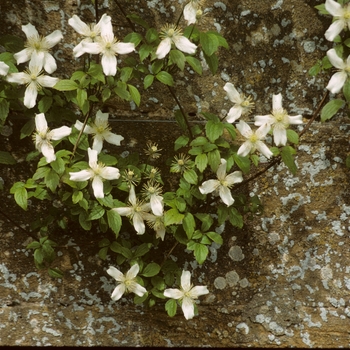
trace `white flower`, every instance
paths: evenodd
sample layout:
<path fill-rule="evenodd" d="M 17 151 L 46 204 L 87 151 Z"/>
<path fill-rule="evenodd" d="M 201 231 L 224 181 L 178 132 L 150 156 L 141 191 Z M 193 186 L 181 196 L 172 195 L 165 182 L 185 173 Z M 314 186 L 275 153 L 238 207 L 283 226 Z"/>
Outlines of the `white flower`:
<path fill-rule="evenodd" d="M 156 53 L 157 58 L 160 59 L 164 58 L 168 54 L 171 49 L 172 42 L 177 48 L 181 51 L 190 54 L 194 54 L 196 50 L 197 46 L 190 41 L 189 39 L 182 35 L 182 32 L 174 25 L 167 25 L 161 29 L 160 37 L 163 38 L 158 46 Z"/>
<path fill-rule="evenodd" d="M 5 63 L 1 61 L 0 62 L 0 75 L 5 75 L 3 76 L 7 75 L 9 68 L 9 66 Z"/>
<path fill-rule="evenodd" d="M 142 194 L 145 199 L 150 201 L 151 209 L 154 215 L 161 216 L 163 213 L 163 208 L 164 206 L 163 201 L 163 197 L 160 195 L 162 191 L 162 189 L 159 184 L 151 180 L 144 184 Z"/>
<path fill-rule="evenodd" d="M 119 283 L 111 295 L 111 299 L 115 301 L 119 300 L 125 292 L 131 292 L 141 297 L 148 291 L 145 288 L 136 282 L 136 277 L 139 271 L 139 265 L 135 264 L 129 269 L 125 275 L 115 267 L 112 266 L 111 265 L 107 271 L 108 274 L 115 279 Z"/>
<path fill-rule="evenodd" d="M 7 75 L 6 79 L 10 82 L 20 84 L 26 84 L 27 86 L 24 96 L 24 104 L 28 109 L 33 108 L 36 104 L 36 100 L 38 92 L 43 87 L 52 87 L 60 80 L 57 78 L 51 77 L 42 74 L 42 66 L 40 62 L 38 57 L 34 57 L 29 63 L 29 67 L 27 71 L 15 73 L 11 73 Z"/>
<path fill-rule="evenodd" d="M 108 123 L 108 113 L 103 113 L 99 110 L 96 114 L 96 117 L 94 121 L 91 126 L 85 126 L 84 133 L 89 134 L 93 134 L 93 140 L 94 138 L 92 149 L 97 150 L 98 153 L 100 153 L 102 149 L 103 145 L 103 141 L 105 140 L 110 143 L 115 145 L 120 146 L 120 142 L 125 138 L 120 135 L 115 134 L 110 131 L 111 129 Z M 76 121 L 75 126 L 76 129 L 81 130 L 84 124 L 79 121 Z"/>
<path fill-rule="evenodd" d="M 61 30 L 56 30 L 47 36 L 45 37 L 39 36 L 39 35 L 36 29 L 31 23 L 22 26 L 22 29 L 25 34 L 27 38 L 26 45 L 25 43 L 26 48 L 19 52 L 13 55 L 16 60 L 17 60 L 17 64 L 23 63 L 33 59 L 38 58 L 47 73 L 48 72 L 50 74 L 56 70 L 57 66 L 54 57 L 48 51 L 59 42 L 63 37 Z"/>
<path fill-rule="evenodd" d="M 241 120 L 236 126 L 239 131 L 247 140 L 242 144 L 238 150 L 237 154 L 241 156 L 245 156 L 251 153 L 255 152 L 256 149 L 262 153 L 265 157 L 269 158 L 273 155 L 269 148 L 265 145 L 263 141 L 261 141 L 265 139 L 267 133 L 270 131 L 271 127 L 269 124 L 264 124 L 259 127 L 255 132 L 252 131 L 249 125 Z"/>
<path fill-rule="evenodd" d="M 119 170 L 116 168 L 105 166 L 101 163 L 97 162 L 98 155 L 98 151 L 88 148 L 89 166 L 90 168 L 76 172 L 70 172 L 70 180 L 75 181 L 84 181 L 92 179 L 92 187 L 96 198 L 104 198 L 103 185 L 103 179 L 110 180 L 118 179 L 120 176 Z"/>
<path fill-rule="evenodd" d="M 193 23 L 196 23 L 197 19 L 197 11 L 200 10 L 200 6 L 202 5 L 202 1 L 200 0 L 190 0 L 188 4 L 185 6 L 183 11 L 184 17 L 187 22 L 188 26 L 189 25 Z"/>
<path fill-rule="evenodd" d="M 76 31 L 84 37 L 80 43 L 74 47 L 73 52 L 75 57 L 79 57 L 85 53 L 85 51 L 83 48 L 83 43 L 90 43 L 95 42 L 98 37 L 100 36 L 101 32 L 101 27 L 102 23 L 106 23 L 111 21 L 111 17 L 105 14 L 104 14 L 96 25 L 95 23 L 90 24 L 90 26 L 83 22 L 77 15 L 73 15 L 73 17 L 68 20 L 68 24 L 72 26 L 74 29 Z"/>
<path fill-rule="evenodd" d="M 129 198 L 128 198 L 130 206 L 128 207 L 122 207 L 111 209 L 118 213 L 122 216 L 128 216 L 133 221 L 133 225 L 138 235 L 142 235 L 145 231 L 145 227 L 144 220 L 147 216 L 145 214 L 151 210 L 151 206 L 150 203 L 144 203 L 143 201 L 139 201 L 136 197 L 134 186 L 131 186 L 129 194 Z"/>
<path fill-rule="evenodd" d="M 290 124 L 303 124 L 302 115 L 293 116 L 289 116 L 286 110 L 282 106 L 282 96 L 280 93 L 277 95 L 273 95 L 272 104 L 272 111 L 270 115 L 260 116 L 255 116 L 255 125 L 260 126 L 268 123 L 273 129 L 274 142 L 276 146 L 281 145 L 285 145 L 287 141 L 287 137 L 286 130 Z"/>
<path fill-rule="evenodd" d="M 183 270 L 181 277 L 181 289 L 166 289 L 164 292 L 164 296 L 174 299 L 182 301 L 182 308 L 184 315 L 187 320 L 194 318 L 194 305 L 195 301 L 199 296 L 204 295 L 209 293 L 209 292 L 206 286 L 195 286 L 194 288 L 190 281 L 191 279 L 191 272 Z"/>
<path fill-rule="evenodd" d="M 45 157 L 47 162 L 49 163 L 56 160 L 55 151 L 54 153 L 54 148 L 51 143 L 51 140 L 59 140 L 71 134 L 71 128 L 64 126 L 49 131 L 46 119 L 44 113 L 39 113 L 41 114 L 36 114 L 35 118 L 36 132 L 34 135 L 35 141 L 35 145 L 38 151 L 42 153 Z"/>
<path fill-rule="evenodd" d="M 326 0 L 325 5 L 326 10 L 332 15 L 335 19 L 331 25 L 325 33 L 326 40 L 333 41 L 336 36 L 346 27 L 350 28 L 350 3 L 344 4 L 343 6 L 337 2 L 333 0 Z"/>
<path fill-rule="evenodd" d="M 104 21 L 100 23 L 101 31 L 101 35 L 95 40 L 97 41 L 92 43 L 86 42 L 82 42 L 82 51 L 92 54 L 102 54 L 101 62 L 103 69 L 104 74 L 107 76 L 115 76 L 117 69 L 117 61 L 116 54 L 126 54 L 131 52 L 135 50 L 135 46 L 134 43 L 126 43 L 120 42 L 114 37 L 112 25 L 110 21 Z"/>
<path fill-rule="evenodd" d="M 244 94 L 239 94 L 232 83 L 226 83 L 224 87 L 224 89 L 227 93 L 227 95 L 230 100 L 230 101 L 234 103 L 234 106 L 230 109 L 228 114 L 226 117 L 226 122 L 231 123 L 240 118 L 240 116 L 245 114 L 249 114 L 254 106 L 254 102 L 251 102 L 251 98 L 250 95 L 247 99 Z"/>
<path fill-rule="evenodd" d="M 326 87 L 329 91 L 333 93 L 337 93 L 341 90 L 345 83 L 348 78 L 350 70 L 350 54 L 345 62 L 337 55 L 335 49 L 331 49 L 327 51 L 327 55 L 331 64 L 340 71 L 336 72 L 338 73 L 333 74 L 327 86 Z"/>
<path fill-rule="evenodd" d="M 213 180 L 213 179 L 203 182 L 199 189 L 202 194 L 207 194 L 217 190 L 219 191 L 219 194 L 222 200 L 227 206 L 231 206 L 234 202 L 230 190 L 233 184 L 238 183 L 243 181 L 242 174 L 240 171 L 236 171 L 228 175 L 227 176 L 226 169 L 226 164 L 227 164 L 226 160 L 222 158 L 219 166 L 217 170 L 217 176 L 218 180 Z"/>
<path fill-rule="evenodd" d="M 144 215 L 144 219 L 146 220 L 148 225 L 153 229 L 155 230 L 156 234 L 156 238 L 161 238 L 162 242 L 164 239 L 166 231 L 164 223 L 164 215 L 157 216 L 150 213 L 145 213 Z"/>

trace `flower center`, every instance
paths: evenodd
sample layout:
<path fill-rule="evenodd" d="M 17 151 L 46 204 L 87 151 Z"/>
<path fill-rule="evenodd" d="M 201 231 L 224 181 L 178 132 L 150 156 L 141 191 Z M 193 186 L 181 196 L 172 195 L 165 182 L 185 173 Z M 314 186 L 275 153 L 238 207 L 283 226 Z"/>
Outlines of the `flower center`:
<path fill-rule="evenodd" d="M 287 114 L 286 110 L 282 109 L 278 110 L 274 110 L 272 113 L 273 116 L 275 120 L 275 123 L 280 123 L 287 127 L 289 126 L 288 118 L 288 114 Z"/>
<path fill-rule="evenodd" d="M 345 9 L 343 17 L 347 20 L 350 19 L 350 6 L 348 5 Z"/>
<path fill-rule="evenodd" d="M 31 48 L 37 51 L 48 51 L 48 46 L 45 38 L 37 35 L 33 35 L 27 39 L 26 46 L 27 47 Z"/>
<path fill-rule="evenodd" d="M 255 143 L 258 141 L 259 141 L 259 139 L 255 133 L 253 134 L 249 137 L 250 142 L 254 144 Z"/>

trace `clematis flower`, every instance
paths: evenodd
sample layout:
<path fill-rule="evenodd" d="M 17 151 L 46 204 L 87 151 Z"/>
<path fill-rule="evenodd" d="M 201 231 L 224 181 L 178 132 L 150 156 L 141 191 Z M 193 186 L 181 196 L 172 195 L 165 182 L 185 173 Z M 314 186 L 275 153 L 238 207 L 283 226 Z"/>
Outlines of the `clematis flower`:
<path fill-rule="evenodd" d="M 325 5 L 326 10 L 332 15 L 335 19 L 331 25 L 325 33 L 326 40 L 332 41 L 343 29 L 347 27 L 350 29 L 350 3 L 344 4 L 343 6 L 337 2 L 333 0 L 326 0 Z"/>
<path fill-rule="evenodd" d="M 350 56 L 348 56 L 347 60 L 343 61 L 337 54 L 335 50 L 336 49 L 331 49 L 327 51 L 327 55 L 332 65 L 339 70 L 337 73 L 333 74 L 327 86 L 326 87 L 329 91 L 333 93 L 337 93 L 341 90 L 349 76 L 350 68 Z"/>
<path fill-rule="evenodd" d="M 226 169 L 226 164 L 227 164 L 226 160 L 222 158 L 219 166 L 217 170 L 217 176 L 218 180 L 211 179 L 203 182 L 199 189 L 202 194 L 207 194 L 218 190 L 221 199 L 227 206 L 231 206 L 234 202 L 234 200 L 230 191 L 230 188 L 236 183 L 242 182 L 243 180 L 241 171 L 236 171 L 228 175 L 227 176 Z"/>
<path fill-rule="evenodd" d="M 9 70 L 9 66 L 5 63 L 1 61 L 0 62 L 0 75 L 5 75 L 3 76 L 7 75 L 7 74 Z"/>
<path fill-rule="evenodd" d="M 83 43 L 90 43 L 95 42 L 98 37 L 100 36 L 101 32 L 101 27 L 103 23 L 111 22 L 111 17 L 105 14 L 100 18 L 100 20 L 97 24 L 93 23 L 88 25 L 81 20 L 77 15 L 73 15 L 73 17 L 68 20 L 68 24 L 73 27 L 73 29 L 84 37 L 79 44 L 74 47 L 73 51 L 74 57 L 79 57 L 85 53 L 85 51 L 83 48 Z"/>
<path fill-rule="evenodd" d="M 267 123 L 270 124 L 273 130 L 274 142 L 276 146 L 281 145 L 285 145 L 287 141 L 287 137 L 286 130 L 290 124 L 294 124 L 294 125 L 303 123 L 302 119 L 302 115 L 293 116 L 289 116 L 286 110 L 282 106 L 282 96 L 280 93 L 277 95 L 273 95 L 272 104 L 272 111 L 270 115 L 260 116 L 255 116 L 255 125 L 259 126 L 263 125 Z"/>
<path fill-rule="evenodd" d="M 101 35 L 95 40 L 97 41 L 92 43 L 86 42 L 82 42 L 82 51 L 92 54 L 102 54 L 101 62 L 103 69 L 104 74 L 107 76 L 115 76 L 117 69 L 117 60 L 116 55 L 121 54 L 126 54 L 131 52 L 135 50 L 135 46 L 134 43 L 126 43 L 120 42 L 114 37 L 112 25 L 110 21 L 104 21 L 100 23 L 101 31 Z"/>
<path fill-rule="evenodd" d="M 54 148 L 51 143 L 51 140 L 59 140 L 71 134 L 71 128 L 64 126 L 49 131 L 46 119 L 44 113 L 40 113 L 35 116 L 36 133 L 34 134 L 34 138 L 36 149 L 44 155 L 46 159 L 47 163 L 49 163 L 56 160 L 56 156 L 54 150 Z"/>
<path fill-rule="evenodd" d="M 110 143 L 115 145 L 120 146 L 120 142 L 125 139 L 120 135 L 115 134 L 110 131 L 111 129 L 108 123 L 108 113 L 103 113 L 99 110 L 96 114 L 96 117 L 94 121 L 91 126 L 86 125 L 83 132 L 87 134 L 93 134 L 93 144 L 92 149 L 96 150 L 99 154 L 101 152 L 103 145 L 103 141 L 105 140 Z M 83 127 L 83 123 L 76 121 L 75 126 L 76 129 L 81 130 Z"/>
<path fill-rule="evenodd" d="M 199 10 L 202 5 L 203 1 L 199 0 L 190 0 L 188 4 L 185 6 L 183 11 L 184 17 L 187 22 L 188 25 L 192 24 L 197 22 L 197 15 Z"/>
<path fill-rule="evenodd" d="M 42 66 L 39 60 L 38 55 L 29 62 L 29 67 L 27 71 L 15 73 L 11 73 L 7 75 L 6 80 L 10 82 L 19 84 L 23 84 L 27 85 L 24 96 L 24 104 L 28 109 L 33 108 L 36 104 L 36 100 L 38 92 L 43 87 L 53 87 L 59 80 L 58 78 L 52 77 L 42 74 Z"/>
<path fill-rule="evenodd" d="M 149 181 L 143 186 L 143 190 L 142 194 L 145 199 L 150 201 L 151 209 L 154 215 L 161 216 L 163 213 L 163 197 L 160 195 L 162 191 L 162 189 L 159 184 L 153 182 L 153 181 Z"/>
<path fill-rule="evenodd" d="M 14 59 L 15 58 L 18 64 L 26 62 L 30 60 L 37 59 L 41 62 L 46 72 L 50 74 L 56 70 L 57 66 L 54 57 L 48 51 L 59 42 L 63 37 L 61 30 L 56 30 L 47 36 L 45 37 L 40 36 L 38 32 L 34 26 L 30 23 L 22 26 L 22 30 L 25 34 L 27 38 L 25 45 L 26 48 L 19 52 L 14 55 Z"/>
<path fill-rule="evenodd" d="M 263 141 L 261 141 L 265 139 L 267 133 L 270 131 L 271 127 L 269 124 L 264 124 L 259 127 L 255 132 L 252 131 L 249 125 L 241 120 L 236 126 L 239 131 L 247 140 L 242 144 L 238 150 L 237 155 L 245 156 L 251 153 L 255 152 L 256 149 L 262 153 L 265 157 L 269 158 L 273 155 L 269 148 L 265 145 Z"/>
<path fill-rule="evenodd" d="M 162 59 L 170 52 L 172 43 L 181 51 L 190 54 L 194 54 L 196 50 L 197 46 L 190 41 L 189 39 L 182 35 L 181 30 L 177 29 L 176 25 L 167 25 L 161 29 L 160 36 L 162 39 L 156 51 L 156 55 L 158 59 Z"/>
<path fill-rule="evenodd" d="M 182 309 L 186 320 L 192 319 L 194 316 L 194 307 L 195 301 L 199 296 L 204 295 L 209 293 L 207 286 L 197 286 L 193 287 L 191 283 L 191 272 L 183 270 L 181 277 L 181 289 L 172 289 L 172 288 L 164 290 L 164 296 L 177 300 L 180 300 L 182 303 Z"/>
<path fill-rule="evenodd" d="M 115 301 L 119 300 L 125 292 L 131 292 L 141 297 L 148 291 L 145 288 L 136 282 L 136 277 L 139 271 L 139 265 L 135 264 L 129 269 L 125 275 L 120 271 L 116 267 L 110 266 L 107 272 L 110 276 L 114 278 L 118 282 L 119 282 L 117 286 L 114 290 L 110 298 Z"/>
<path fill-rule="evenodd" d="M 90 168 L 76 172 L 70 172 L 70 180 L 75 181 L 85 181 L 91 179 L 92 181 L 92 187 L 96 198 L 104 198 L 103 185 L 103 180 L 111 180 L 118 179 L 120 176 L 119 169 L 113 167 L 105 166 L 101 163 L 97 163 L 98 157 L 98 152 L 88 147 L 89 166 Z"/>
<path fill-rule="evenodd" d="M 134 186 L 131 186 L 129 194 L 129 202 L 130 206 L 126 207 L 122 207 L 111 209 L 118 213 L 122 216 L 126 216 L 132 219 L 134 227 L 138 235 L 142 235 L 145 231 L 145 227 L 144 220 L 146 216 L 145 214 L 151 210 L 151 203 L 144 203 L 143 201 L 139 201 L 136 197 L 135 190 Z"/>
<path fill-rule="evenodd" d="M 164 223 L 164 215 L 159 215 L 161 216 L 154 215 L 151 213 L 145 213 L 144 215 L 144 219 L 146 220 L 148 225 L 156 232 L 156 238 L 161 238 L 162 241 L 164 241 L 164 239 L 166 231 Z"/>
<path fill-rule="evenodd" d="M 253 108 L 255 103 L 251 102 L 251 96 L 247 97 L 243 94 L 239 94 L 238 92 L 232 83 L 226 83 L 224 87 L 224 89 L 227 93 L 227 95 L 230 101 L 234 103 L 234 105 L 229 111 L 228 115 L 226 116 L 226 120 L 229 124 L 233 122 L 241 117 L 241 115 L 248 114 L 250 113 L 252 108 Z"/>

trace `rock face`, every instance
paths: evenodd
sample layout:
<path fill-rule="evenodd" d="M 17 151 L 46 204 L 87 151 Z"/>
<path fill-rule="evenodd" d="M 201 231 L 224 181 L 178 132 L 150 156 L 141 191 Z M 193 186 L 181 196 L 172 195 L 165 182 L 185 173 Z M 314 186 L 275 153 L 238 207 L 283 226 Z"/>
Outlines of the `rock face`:
<path fill-rule="evenodd" d="M 8 191 L 12 183 L 26 178 L 26 169 L 6 166 L 2 175 L 5 182 L 1 197 L 4 209 L 11 221 L 0 216 L 0 341 L 2 345 L 117 346 L 320 347 L 350 347 L 349 325 L 350 319 L 350 265 L 349 234 L 350 228 L 349 171 L 344 164 L 349 151 L 349 126 L 344 116 L 340 115 L 323 125 L 317 120 L 301 138 L 296 161 L 299 171 L 293 176 L 284 165 L 277 165 L 258 178 L 245 189 L 247 195 L 259 194 L 264 205 L 264 214 L 246 223 L 240 231 L 227 224 L 223 231 L 224 245 L 211 247 L 210 258 L 202 267 L 197 265 L 191 254 L 183 253 L 186 266 L 191 268 L 194 280 L 208 286 L 210 293 L 200 299 L 199 316 L 187 322 L 180 312 L 173 318 L 169 318 L 161 304 L 150 309 L 134 306 L 128 296 L 116 303 L 109 298 L 115 285 L 105 271 L 113 261 L 100 261 L 97 255 L 95 232 L 66 232 L 62 234 L 58 262 L 65 275 L 64 279 L 54 280 L 34 267 L 32 255 L 23 248 L 27 245 L 26 224 L 32 219 L 29 213 L 20 213 Z M 207 1 L 207 28 L 219 30 L 229 43 L 230 50 L 220 50 L 218 75 L 212 76 L 207 69 L 199 79 L 188 71 L 179 77 L 176 89 L 186 109 L 194 113 L 205 111 L 225 114 L 231 106 L 222 87 L 229 80 L 245 93 L 253 96 L 257 114 L 267 114 L 271 109 L 271 95 L 282 92 L 284 106 L 291 115 L 302 114 L 306 123 L 324 94 L 329 76 L 311 77 L 306 72 L 332 45 L 323 38 L 332 19 L 320 15 L 313 7 L 321 1 L 289 0 L 257 1 L 249 0 L 227 1 Z M 61 65 L 58 73 L 62 74 L 77 63 L 68 56 L 76 38 L 66 22 L 75 13 L 88 21 L 93 19 L 93 8 L 88 1 L 32 1 L 24 3 L 4 0 L 0 5 L 3 21 L 0 32 L 22 35 L 21 25 L 32 22 L 44 36 L 56 29 L 61 29 L 72 44 L 67 47 L 57 45 L 55 56 Z M 146 1 L 141 4 L 119 0 L 125 11 L 141 11 L 159 27 L 176 19 L 185 1 Z M 159 92 L 156 85 L 146 96 L 139 110 L 132 110 L 135 116 L 143 114 L 143 120 L 170 119 L 174 104 L 168 95 Z M 156 141 L 169 145 L 178 135 L 169 133 L 169 123 L 143 123 L 139 133 L 149 135 Z M 116 28 L 126 34 L 130 31 L 115 2 L 101 0 L 100 11 L 111 14 Z M 119 124 L 118 129 L 129 145 L 138 135 L 130 131 L 130 126 Z M 130 104 L 110 106 L 117 115 L 130 113 Z M 11 151 L 17 152 L 15 143 Z"/>

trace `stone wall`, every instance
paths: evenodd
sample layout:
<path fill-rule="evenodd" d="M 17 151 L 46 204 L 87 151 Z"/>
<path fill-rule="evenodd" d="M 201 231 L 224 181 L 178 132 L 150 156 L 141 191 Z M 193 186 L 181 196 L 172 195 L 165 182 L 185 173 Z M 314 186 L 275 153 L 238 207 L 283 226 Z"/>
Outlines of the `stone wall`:
<path fill-rule="evenodd" d="M 349 127 L 347 118 L 339 114 L 330 122 L 322 124 L 317 120 L 301 139 L 297 157 L 298 173 L 294 176 L 282 165 L 275 166 L 245 190 L 247 194 L 260 194 L 265 210 L 262 216 L 247 222 L 242 231 L 226 225 L 223 234 L 225 244 L 221 247 L 212 245 L 208 262 L 202 267 L 197 265 L 191 254 L 183 252 L 184 266 L 192 269 L 194 280 L 208 286 L 210 294 L 200 299 L 199 316 L 187 322 L 180 311 L 174 318 L 169 318 L 161 304 L 151 309 L 135 307 L 127 297 L 116 303 L 109 299 L 114 286 L 106 271 L 111 262 L 98 260 L 95 233 L 74 231 L 62 233 L 58 264 L 65 273 L 65 279 L 53 280 L 33 266 L 33 259 L 24 247 L 28 242 L 28 235 L 0 216 L 0 341 L 2 345 L 128 346 L 313 347 L 350 347 L 349 325 L 350 319 L 350 267 L 349 234 L 350 229 L 349 172 L 345 165 L 345 159 L 349 152 Z M 319 15 L 313 7 L 321 1 L 289 0 L 256 1 L 250 0 L 206 1 L 208 28 L 219 30 L 229 42 L 230 50 L 221 49 L 219 73 L 213 77 L 207 69 L 200 80 L 187 71 L 180 77 L 176 88 L 186 108 L 194 112 L 207 111 L 224 114 L 231 106 L 222 87 L 228 80 L 255 98 L 257 115 L 270 112 L 272 94 L 282 93 L 284 106 L 292 115 L 303 113 L 305 124 L 324 94 L 328 76 L 312 78 L 306 72 L 331 46 L 322 35 L 331 23 L 330 18 Z M 30 20 L 44 35 L 58 28 L 73 41 L 71 47 L 57 46 L 56 56 L 67 70 L 77 63 L 68 55 L 75 39 L 73 31 L 66 24 L 73 13 L 92 20 L 93 7 L 84 1 L 5 1 L 1 2 L 0 9 L 4 19 L 0 33 L 22 34 L 19 27 Z M 132 115 L 138 118 L 141 131 L 156 140 L 158 134 L 165 145 L 177 137 L 176 132 L 168 134 L 174 104 L 168 95 L 159 93 L 156 87 L 148 93 L 139 110 L 132 110 Z M 120 1 L 127 10 L 138 11 L 140 5 L 147 16 L 153 17 L 157 27 L 176 18 L 184 1 Z M 128 32 L 127 24 L 112 1 L 104 1 L 100 11 L 107 11 L 122 31 Z M 127 144 L 135 137 L 128 122 L 115 124 Z M 130 104 L 118 104 L 110 107 L 117 115 L 130 116 Z M 12 196 L 2 194 L 8 216 L 21 209 L 14 207 Z M 5 168 L 5 173 L 17 176 L 16 181 L 25 177 L 26 173 L 16 174 L 14 168 Z M 31 214 L 24 213 L 22 223 L 25 229 Z M 167 123 L 160 122 L 165 115 Z"/>

